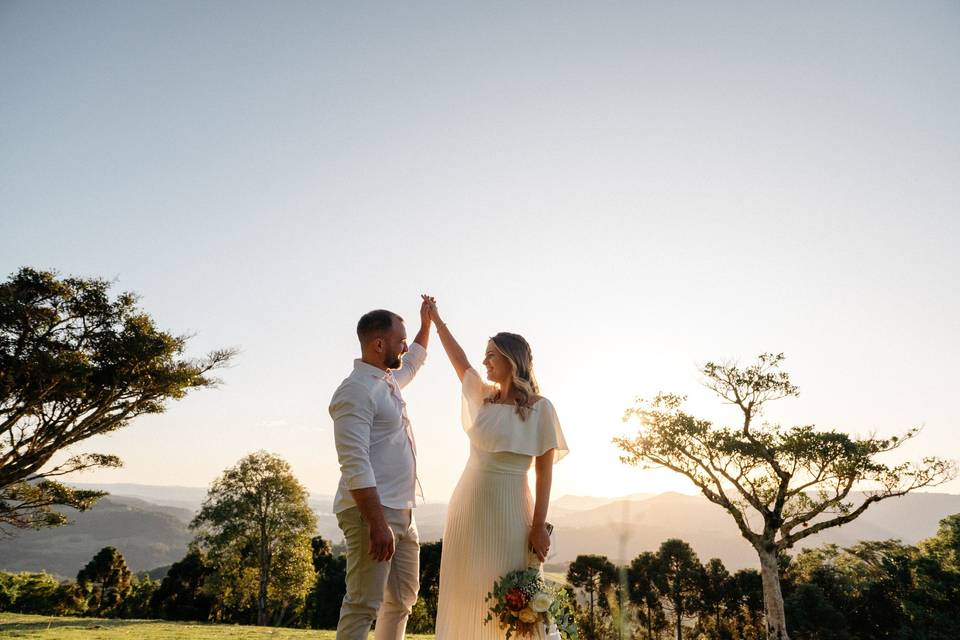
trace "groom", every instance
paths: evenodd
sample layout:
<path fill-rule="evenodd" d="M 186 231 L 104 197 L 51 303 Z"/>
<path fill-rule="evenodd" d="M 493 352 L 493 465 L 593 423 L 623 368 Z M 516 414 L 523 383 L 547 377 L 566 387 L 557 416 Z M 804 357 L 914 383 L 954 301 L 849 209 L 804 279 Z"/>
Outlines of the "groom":
<path fill-rule="evenodd" d="M 420 310 L 421 326 L 408 351 L 403 318 L 389 311 L 377 309 L 362 316 L 357 325 L 362 357 L 354 362 L 353 370 L 334 393 L 329 409 L 334 425 L 335 442 L 341 471 L 341 477 L 333 507 L 346 542 L 346 594 L 343 600 L 336 635 L 337 640 L 366 640 L 372 622 L 376 619 L 375 640 L 401 640 L 419 588 L 419 539 L 413 515 L 417 483 L 415 440 L 400 390 L 414 378 L 425 359 L 430 327 L 429 298 L 425 296 Z"/>

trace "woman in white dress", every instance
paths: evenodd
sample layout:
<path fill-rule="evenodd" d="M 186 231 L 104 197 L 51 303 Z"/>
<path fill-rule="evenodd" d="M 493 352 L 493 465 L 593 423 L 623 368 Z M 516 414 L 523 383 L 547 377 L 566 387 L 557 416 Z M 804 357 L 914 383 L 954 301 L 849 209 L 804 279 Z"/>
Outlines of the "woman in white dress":
<path fill-rule="evenodd" d="M 489 340 L 483 362 L 490 385 L 482 381 L 432 304 L 430 308 L 433 322 L 446 352 L 462 384 L 462 423 L 470 441 L 470 458 L 449 503 L 443 538 L 436 640 L 500 640 L 506 637 L 496 620 L 483 624 L 491 603 L 485 599 L 498 579 L 510 571 L 541 565 L 549 550 L 550 539 L 546 524 L 552 478 L 552 465 L 569 452 L 553 406 L 539 391 L 532 367 L 532 354 L 527 341 L 517 334 L 500 333 Z M 532 498 L 526 477 L 531 466 L 536 470 L 536 498 Z"/>

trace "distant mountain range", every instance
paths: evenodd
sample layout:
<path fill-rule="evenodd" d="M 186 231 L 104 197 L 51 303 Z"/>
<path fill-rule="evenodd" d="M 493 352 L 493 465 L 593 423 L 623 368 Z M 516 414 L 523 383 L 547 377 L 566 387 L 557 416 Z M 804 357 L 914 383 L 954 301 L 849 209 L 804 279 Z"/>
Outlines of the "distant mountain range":
<path fill-rule="evenodd" d="M 120 496 L 137 498 L 144 501 L 159 505 L 174 507 L 188 510 L 193 513 L 198 512 L 208 492 L 208 488 L 198 487 L 151 485 L 124 483 L 102 484 L 70 483 L 74 488 L 106 491 L 112 496 Z M 332 509 L 333 495 L 311 494 L 309 500 L 310 505 L 316 511 L 329 513 Z"/>
<path fill-rule="evenodd" d="M 39 531 L 14 531 L 10 537 L 0 540 L 0 569 L 10 571 L 45 571 L 63 577 L 73 577 L 100 548 L 110 545 L 119 548 L 134 572 L 148 571 L 182 559 L 192 535 L 187 526 L 207 494 L 205 488 L 120 484 L 106 485 L 74 485 L 111 492 L 92 509 L 82 514 L 68 509 L 71 525 Z M 667 538 L 680 538 L 690 543 L 703 561 L 713 557 L 721 558 L 730 570 L 757 566 L 756 555 L 725 512 L 702 497 L 676 493 L 636 494 L 615 499 L 586 496 L 564 496 L 552 501 L 549 520 L 556 526 L 555 555 L 547 561 L 554 565 L 565 563 L 584 553 L 604 554 L 616 562 L 627 562 L 642 551 L 654 550 Z M 878 503 L 852 523 L 820 533 L 804 541 L 805 548 L 829 542 L 848 546 L 858 541 L 898 538 L 910 545 L 934 534 L 941 518 L 960 511 L 960 494 L 916 493 Z M 441 538 L 447 504 L 429 503 L 418 506 L 415 512 L 422 541 Z M 332 512 L 332 495 L 311 496 L 310 503 L 318 517 L 318 533 L 336 543 L 343 539 Z"/>
<path fill-rule="evenodd" d="M 557 525 L 557 562 L 569 561 L 581 553 L 603 554 L 616 562 L 627 562 L 643 551 L 656 549 L 667 538 L 680 538 L 690 543 L 702 561 L 717 556 L 730 569 L 757 567 L 756 552 L 741 536 L 731 517 L 722 509 L 702 497 L 675 493 L 665 493 L 638 500 L 615 500 L 584 511 L 572 512 L 554 511 L 551 517 Z M 940 519 L 960 511 L 960 494 L 917 493 L 873 504 L 861 517 L 846 525 L 825 530 L 802 541 L 799 546 L 805 548 L 831 542 L 846 547 L 862 540 L 900 539 L 909 545 L 935 534 Z"/>

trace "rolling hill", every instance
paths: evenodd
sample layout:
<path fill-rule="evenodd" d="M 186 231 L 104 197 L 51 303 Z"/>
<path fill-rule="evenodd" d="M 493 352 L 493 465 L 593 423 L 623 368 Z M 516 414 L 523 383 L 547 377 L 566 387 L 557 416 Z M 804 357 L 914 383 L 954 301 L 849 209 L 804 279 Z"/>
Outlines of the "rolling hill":
<path fill-rule="evenodd" d="M 29 530 L 16 531 L 0 542 L 0 568 L 9 571 L 45 571 L 60 577 L 75 577 L 78 571 L 104 546 L 114 546 L 121 551 L 132 570 L 143 571 L 179 560 L 184 554 L 191 537 L 187 527 L 192 512 L 184 509 L 154 504 L 135 498 L 115 496 L 103 497 L 90 511 L 82 512 L 65 509 L 72 524 L 62 527 L 37 531 Z"/>

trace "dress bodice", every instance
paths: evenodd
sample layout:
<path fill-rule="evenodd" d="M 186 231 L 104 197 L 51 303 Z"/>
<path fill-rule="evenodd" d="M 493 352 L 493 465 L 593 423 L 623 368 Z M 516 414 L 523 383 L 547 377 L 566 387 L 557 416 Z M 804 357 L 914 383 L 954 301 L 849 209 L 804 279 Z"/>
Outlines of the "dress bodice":
<path fill-rule="evenodd" d="M 517 470 L 522 463 L 524 473 L 535 457 L 553 449 L 555 462 L 565 455 L 568 450 L 556 413 L 551 402 L 545 398 L 538 399 L 531 407 L 526 417 L 520 417 L 514 405 L 490 403 L 485 401 L 494 388 L 483 384 L 478 375 L 473 369 L 468 369 L 463 376 L 463 400 L 462 423 L 470 439 L 472 459 L 477 451 L 488 453 L 507 453 L 520 456 L 523 460 L 506 457 L 497 460 L 495 464 Z"/>

